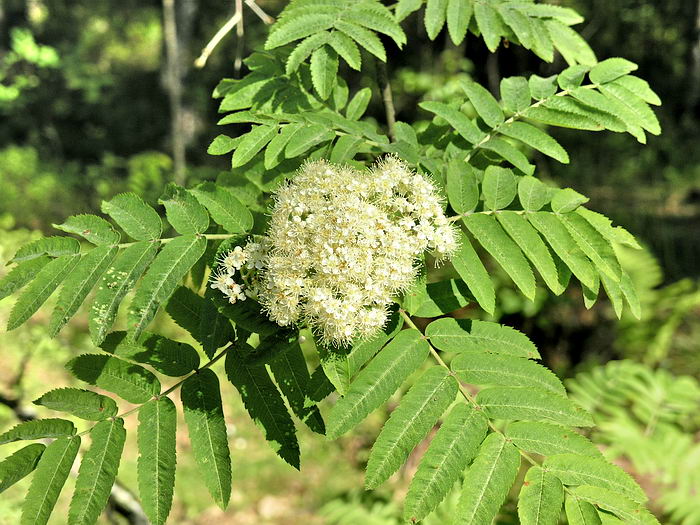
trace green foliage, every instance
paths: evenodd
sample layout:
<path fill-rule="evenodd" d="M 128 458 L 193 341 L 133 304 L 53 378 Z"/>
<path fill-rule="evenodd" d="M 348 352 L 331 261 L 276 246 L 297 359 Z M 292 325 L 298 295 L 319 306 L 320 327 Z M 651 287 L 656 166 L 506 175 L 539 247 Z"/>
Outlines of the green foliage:
<path fill-rule="evenodd" d="M 650 375 L 641 373 L 622 391 L 610 386 L 610 375 L 602 372 L 570 399 L 558 378 L 537 361 L 541 355 L 527 335 L 499 323 L 461 317 L 496 313 L 495 263 L 532 302 L 538 294 L 537 274 L 554 294 L 563 294 L 573 273 L 582 286 L 587 308 L 596 301 L 601 281 L 619 317 L 625 302 L 636 316 L 642 303 L 618 258 L 619 246 L 639 247 L 631 234 L 584 206 L 589 199 L 570 188 L 559 189 L 539 181 L 534 162 L 540 154 L 568 164 L 569 152 L 549 134 L 547 126 L 631 134 L 641 142 L 661 129 L 651 107 L 659 99 L 643 81 L 631 75 L 637 65 L 618 57 L 599 62 L 584 40 L 570 27 L 583 21 L 575 11 L 555 5 L 511 1 L 401 0 L 390 8 L 375 0 L 292 0 L 273 25 L 263 51 L 248 56 L 243 78 L 222 80 L 216 89 L 222 125 L 235 126 L 239 136 L 218 135 L 208 148 L 211 155 L 231 155 L 231 172 L 188 189 L 169 183 L 158 201 L 175 236 L 163 238 L 163 215 L 135 193 L 121 193 L 102 203 L 101 210 L 111 221 L 96 215 L 75 215 L 56 227 L 91 244 L 82 245 L 72 237 L 46 237 L 20 248 L 11 262 L 16 265 L 0 283 L 0 297 L 20 292 L 7 324 L 10 330 L 22 324 L 61 286 L 48 331 L 55 336 L 97 287 L 88 316 L 92 342 L 105 353 L 75 356 L 66 367 L 80 380 L 121 397 L 139 411 L 137 483 L 145 511 L 152 523 L 166 523 L 172 505 L 175 474 L 176 406 L 167 396 L 178 388 L 195 461 L 212 499 L 223 509 L 231 498 L 231 460 L 216 362 L 225 357 L 225 373 L 275 453 L 292 466 L 301 468 L 295 417 L 320 435 L 327 428 L 317 404 L 335 390 L 340 394 L 326 419 L 330 439 L 346 434 L 392 397 L 397 404 L 369 453 L 365 485 L 373 489 L 388 480 L 439 423 L 409 485 L 403 516 L 409 523 L 427 519 L 460 480 L 461 494 L 451 519 L 458 524 L 491 524 L 513 486 L 522 465 L 528 467 L 517 508 L 523 524 L 557 524 L 563 504 L 570 523 L 610 523 L 612 514 L 629 523 L 656 523 L 642 503 L 647 498 L 631 476 L 612 464 L 574 427 L 591 427 L 604 399 L 641 395 Z M 323 158 L 362 167 L 385 153 L 398 155 L 445 190 L 445 209 L 460 238 L 457 253 L 442 270 L 426 269 L 400 299 L 384 332 L 345 348 L 324 347 L 304 325 L 281 327 L 269 320 L 254 296 L 232 303 L 204 282 L 223 254 L 266 228 L 269 195 L 307 159 Z M 482 38 L 492 52 L 506 39 L 552 63 L 555 49 L 570 67 L 551 77 L 512 77 L 502 80 L 498 97 L 472 79 L 460 78 L 456 96 L 419 103 L 425 121 L 380 124 L 369 110 L 374 90 L 363 83 L 353 94 L 343 76 L 346 66 L 360 72 L 373 54 L 380 78 L 388 40 L 401 47 L 408 42 L 399 22 L 425 5 L 424 26 L 431 40 L 445 28 L 456 45 L 470 32 Z M 7 487 L 36 468 L 20 522 L 46 523 L 75 458 L 83 434 L 91 433 L 92 443 L 82 460 L 68 517 L 70 523 L 94 523 L 106 503 L 126 437 L 117 401 L 102 394 L 74 388 L 52 390 L 35 403 L 98 423 L 79 435 L 70 420 L 46 419 L 21 424 L 0 436 L 0 441 L 55 438 L 46 448 L 26 447 L 0 464 L 0 487 Z M 189 344 L 146 331 L 161 307 L 192 337 Z M 653 398 L 632 411 L 650 433 L 669 422 Z M 686 424 L 697 397 L 660 380 Z M 112 332 L 122 301 L 133 290 L 124 329 Z M 671 430 L 654 450 L 670 450 Z M 678 498 L 668 508 L 683 514 L 686 502 Z M 162 389 L 160 375 L 180 378 Z M 687 454 L 696 445 L 686 440 L 678 449 Z M 200 351 L 210 359 L 200 366 Z M 122 243 L 121 231 L 134 241 Z M 311 375 L 306 361 L 318 366 Z"/>

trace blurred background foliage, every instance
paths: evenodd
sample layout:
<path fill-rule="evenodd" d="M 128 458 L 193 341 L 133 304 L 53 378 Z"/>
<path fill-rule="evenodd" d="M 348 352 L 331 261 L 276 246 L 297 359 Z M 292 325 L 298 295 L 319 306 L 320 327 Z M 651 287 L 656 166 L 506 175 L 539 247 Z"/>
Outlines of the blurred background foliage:
<path fill-rule="evenodd" d="M 556 131 L 556 136 L 573 155 L 568 167 L 536 157 L 540 177 L 591 196 L 590 204 L 633 232 L 646 247 L 643 251 L 620 250 L 619 257 L 639 288 L 643 309 L 641 322 L 626 315 L 619 322 L 604 299 L 587 311 L 576 288 L 557 298 L 541 292 L 534 303 L 522 298 L 503 275 L 496 318 L 528 333 L 540 348 L 547 365 L 566 378 L 578 399 L 593 411 L 600 426 L 591 435 L 604 452 L 637 477 L 649 493 L 663 524 L 699 525 L 700 419 L 700 301 L 700 62 L 700 4 L 694 0 L 558 0 L 583 14 L 587 21 L 578 28 L 601 59 L 621 55 L 639 64 L 639 75 L 648 80 L 664 101 L 659 114 L 664 133 L 640 147 L 629 135 Z M 216 134 L 217 104 L 210 96 L 219 79 L 238 75 L 237 59 L 260 47 L 268 28 L 246 7 L 244 37 L 231 33 L 217 46 L 202 69 L 193 66 L 203 47 L 232 14 L 237 1 L 175 0 L 178 57 L 166 53 L 163 3 L 157 0 L 0 0 L 0 276 L 17 247 L 42 233 L 56 233 L 50 225 L 74 213 L 98 212 L 100 200 L 122 191 L 136 191 L 154 206 L 164 184 L 176 178 L 189 184 L 208 179 L 235 186 L 244 201 L 248 185 L 264 180 L 261 173 L 231 174 L 224 157 L 207 156 L 206 148 Z M 385 412 L 375 413 L 358 432 L 333 444 L 311 434 L 302 436 L 304 464 L 301 476 L 272 455 L 231 389 L 225 393 L 236 480 L 233 504 L 224 517 L 212 507 L 195 477 L 186 439 L 178 443 L 180 465 L 173 523 L 258 523 L 399 524 L 401 498 L 410 476 L 401 471 L 387 486 L 373 493 L 361 492 L 363 463 Z M 412 15 L 404 25 L 410 41 L 403 53 L 388 45 L 391 80 L 399 121 L 413 122 L 431 118 L 417 107 L 421 99 L 448 100 L 457 92 L 459 78 L 472 77 L 495 91 L 502 77 L 518 74 L 550 75 L 566 67 L 560 57 L 548 65 L 516 46 L 501 46 L 493 56 L 473 35 L 456 48 L 445 35 L 430 43 L 419 16 Z M 27 403 L 51 386 L 66 385 L 70 380 L 61 367 L 69 357 L 91 349 L 80 317 L 55 341 L 45 337 L 45 320 L 38 316 L 30 324 L 9 334 L 0 334 L 0 428 L 12 425 L 18 412 L 11 402 Z M 345 72 L 351 92 L 367 85 L 375 90 L 369 115 L 383 122 L 383 111 L 372 73 Z M 26 481 L 7 492 L 0 501 L 0 524 L 15 524 Z M 130 446 L 119 477 L 126 487 L 134 486 L 134 447 Z M 259 0 L 258 4 L 273 17 L 287 3 L 281 0 Z M 164 315 L 158 327 L 180 339 L 186 336 Z M 432 521 L 442 524 L 456 502 L 449 498 Z M 0 301 L 0 322 L 3 326 L 13 299 Z M 498 522 L 517 524 L 512 504 Z M 265 211 L 253 192 L 249 202 L 259 214 Z M 123 523 L 116 513 L 102 518 L 104 523 Z M 460 315 L 479 315 L 468 306 Z M 61 512 L 54 512 L 53 523 L 61 523 Z M 177 147 L 184 149 L 185 162 L 178 158 Z M 173 92 L 183 93 L 173 107 Z"/>

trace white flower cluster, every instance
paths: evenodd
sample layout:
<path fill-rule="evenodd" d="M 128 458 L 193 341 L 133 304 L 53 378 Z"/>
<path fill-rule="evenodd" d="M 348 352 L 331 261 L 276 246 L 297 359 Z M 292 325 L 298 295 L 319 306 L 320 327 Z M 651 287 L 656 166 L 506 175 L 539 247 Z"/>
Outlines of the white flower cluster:
<path fill-rule="evenodd" d="M 439 196 L 432 182 L 422 175 L 413 173 L 397 157 L 388 157 L 366 172 L 318 161 L 307 163 L 291 182 L 281 187 L 276 194 L 267 236 L 263 242 L 250 243 L 240 252 L 233 250 L 223 261 L 226 277 L 244 264 L 257 275 L 251 276 L 254 292 L 272 320 L 283 326 L 304 321 L 328 344 L 346 344 L 379 331 L 387 322 L 387 308 L 394 296 L 409 287 L 417 275 L 417 260 L 427 250 L 438 260 L 448 258 L 457 248 L 455 227 L 445 217 Z M 224 278 L 219 285 L 218 276 L 215 285 L 235 300 L 240 292 Z M 227 259 L 235 253 L 239 258 Z"/>

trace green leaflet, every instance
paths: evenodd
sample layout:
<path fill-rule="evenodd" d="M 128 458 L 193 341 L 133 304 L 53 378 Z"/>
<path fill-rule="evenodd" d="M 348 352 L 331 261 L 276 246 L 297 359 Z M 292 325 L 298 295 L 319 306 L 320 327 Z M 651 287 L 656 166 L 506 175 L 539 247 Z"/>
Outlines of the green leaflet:
<path fill-rule="evenodd" d="M 229 320 L 219 313 L 218 309 L 212 298 L 212 297 L 220 291 L 207 287 L 201 308 L 198 338 L 207 357 L 212 358 L 217 349 L 234 339 L 235 333 Z"/>
<path fill-rule="evenodd" d="M 504 501 L 515 480 L 520 464 L 520 456 L 516 448 L 505 440 L 501 434 L 491 432 L 482 443 L 478 454 L 466 473 L 459 502 L 456 513 L 455 525 L 490 525 Z"/>
<path fill-rule="evenodd" d="M 206 210 L 197 200 L 192 194 L 185 189 L 173 183 L 169 183 L 159 198 L 158 202 L 165 206 L 168 221 L 178 233 L 185 235 L 190 234 L 204 233 L 209 225 L 209 216 Z"/>
<path fill-rule="evenodd" d="M 284 160 L 284 149 L 296 130 L 304 125 L 297 123 L 292 123 L 283 126 L 279 129 L 282 130 L 272 138 L 265 150 L 264 161 L 264 165 L 265 169 L 270 169 L 274 168 Z"/>
<path fill-rule="evenodd" d="M 476 320 L 472 321 L 470 326 L 468 321 L 451 318 L 443 318 L 430 323 L 425 332 L 432 344 L 441 350 L 448 352 L 459 352 L 466 351 L 487 352 L 524 358 L 541 358 L 535 346 L 526 335 L 510 327 L 496 323 Z"/>
<path fill-rule="evenodd" d="M 542 466 L 556 476 L 566 485 L 589 485 L 611 490 L 619 493 L 639 503 L 644 503 L 648 498 L 632 477 L 619 467 L 610 463 L 602 457 L 582 456 L 575 454 L 560 454 L 547 457 Z"/>
<path fill-rule="evenodd" d="M 224 227 L 225 230 L 231 233 L 244 233 L 250 230 L 253 225 L 253 218 L 249 210 L 225 187 L 208 182 L 205 182 L 189 190 L 197 199 L 200 203 L 206 207 L 214 221 Z"/>
<path fill-rule="evenodd" d="M 473 7 L 471 2 L 460 0 L 448 0 L 447 10 L 446 14 L 448 31 L 451 39 L 455 45 L 459 45 L 464 39 L 466 35 L 470 20 L 472 15 Z"/>
<path fill-rule="evenodd" d="M 583 204 L 589 201 L 589 199 L 574 190 L 570 188 L 563 188 L 565 189 L 556 190 L 553 196 L 551 203 L 552 210 L 556 213 L 561 214 L 573 211 Z"/>
<path fill-rule="evenodd" d="M 145 240 L 153 240 L 159 238 L 162 232 L 162 222 L 156 211 L 150 206 L 143 201 L 143 199 L 134 193 L 129 192 L 116 195 L 109 201 L 103 201 L 101 208 L 102 212 L 110 216 L 129 236 L 138 241 Z"/>
<path fill-rule="evenodd" d="M 497 219 L 506 232 L 516 243 L 538 271 L 543 278 L 548 287 L 557 295 L 561 294 L 565 290 L 559 281 L 557 269 L 549 251 L 537 232 L 522 216 L 512 211 L 502 211 L 496 215 Z"/>
<path fill-rule="evenodd" d="M 285 342 L 283 339 L 279 354 L 271 361 L 269 366 L 277 384 L 297 417 L 308 425 L 311 430 L 320 434 L 325 434 L 325 424 L 322 418 L 318 407 L 313 404 L 306 404 L 307 398 L 306 393 L 310 379 L 305 359 L 298 342 L 298 333 L 293 333 Z"/>
<path fill-rule="evenodd" d="M 47 446 L 38 464 L 22 508 L 21 525 L 45 525 L 54 507 L 80 447 L 80 440 L 78 436 L 67 438 L 60 438 Z"/>
<path fill-rule="evenodd" d="M 636 290 L 635 286 L 630 277 L 627 273 L 623 271 L 620 281 L 620 287 L 622 292 L 630 307 L 631 312 L 637 319 L 641 319 L 641 305 Z"/>
<path fill-rule="evenodd" d="M 510 169 L 490 165 L 485 169 L 482 185 L 482 190 L 485 206 L 491 210 L 499 210 L 508 206 L 513 200 L 517 192 L 517 180 L 513 173 Z"/>
<path fill-rule="evenodd" d="M 625 108 L 628 115 L 634 119 L 634 122 L 653 135 L 659 135 L 661 132 L 661 128 L 657 118 L 653 111 L 646 103 L 632 92 L 620 84 L 611 83 L 598 86 L 599 91 L 610 100 L 614 100 Z"/>
<path fill-rule="evenodd" d="M 394 312 L 391 316 L 383 330 L 373 337 L 354 345 L 347 357 L 348 375 L 351 380 L 365 364 L 376 355 L 379 350 L 401 330 L 404 324 L 403 316 L 402 318 L 398 312 Z"/>
<path fill-rule="evenodd" d="M 335 51 L 338 55 L 342 57 L 351 68 L 357 71 L 361 71 L 361 56 L 360 51 L 356 43 L 348 36 L 338 31 L 333 31 L 330 36 L 328 43 Z"/>
<path fill-rule="evenodd" d="M 545 456 L 568 453 L 596 457 L 602 456 L 600 452 L 593 443 L 584 436 L 570 429 L 550 423 L 541 422 L 517 421 L 509 424 L 505 432 L 506 437 L 510 440 L 519 448 Z"/>
<path fill-rule="evenodd" d="M 529 18 L 522 13 L 520 9 L 512 8 L 508 3 L 498 4 L 497 8 L 504 22 L 514 33 L 522 46 L 530 50 L 534 44 L 533 26 Z"/>
<path fill-rule="evenodd" d="M 428 433 L 445 410 L 453 403 L 458 390 L 457 382 L 444 367 L 433 366 L 425 372 L 402 398 L 398 407 L 393 411 L 374 444 L 372 448 L 366 470 L 365 487 L 369 489 L 375 488 L 388 479 L 406 460 L 413 449 Z"/>
<path fill-rule="evenodd" d="M 502 78 L 500 85 L 500 91 L 503 102 L 506 109 L 514 113 L 521 112 L 527 109 L 530 105 L 531 101 L 531 97 L 527 79 L 523 77 L 512 77 Z"/>
<path fill-rule="evenodd" d="M 221 293 L 214 295 L 213 300 L 217 307 L 220 314 L 233 321 L 238 329 L 238 326 L 249 332 L 257 333 L 263 336 L 272 334 L 276 332 L 280 329 L 279 325 L 271 321 L 262 313 L 260 305 L 252 299 L 248 299 L 245 301 L 239 301 L 232 305 Z"/>
<path fill-rule="evenodd" d="M 396 7 L 396 17 L 397 21 L 403 21 L 408 15 L 417 10 L 422 6 L 423 0 L 398 0 Z"/>
<path fill-rule="evenodd" d="M 192 337 L 196 340 L 201 339 L 201 314 L 205 301 L 200 295 L 185 286 L 178 286 L 170 297 L 165 307 L 166 311 L 175 322 L 179 326 L 189 332 Z"/>
<path fill-rule="evenodd" d="M 49 337 L 55 337 L 61 329 L 77 311 L 89 292 L 100 278 L 114 258 L 118 250 L 116 246 L 105 245 L 96 247 L 82 257 L 64 282 L 50 320 L 49 327 Z"/>
<path fill-rule="evenodd" d="M 326 126 L 315 124 L 304 125 L 297 128 L 290 138 L 285 148 L 285 157 L 289 159 L 299 156 L 306 152 L 311 148 L 321 143 L 329 141 L 335 137 L 335 133 Z"/>
<path fill-rule="evenodd" d="M 22 324 L 34 314 L 49 297 L 63 280 L 73 269 L 80 259 L 76 255 L 63 255 L 51 261 L 40 269 L 33 280 L 25 289 L 14 304 L 7 322 L 7 330 L 13 330 Z"/>
<path fill-rule="evenodd" d="M 468 213 L 474 210 L 478 204 L 479 200 L 479 192 L 476 177 L 473 170 L 470 165 L 461 160 L 455 159 L 449 162 L 446 171 L 446 189 L 449 201 L 454 211 L 460 214 Z"/>
<path fill-rule="evenodd" d="M 545 204 L 549 203 L 551 198 L 549 188 L 538 179 L 531 176 L 519 177 L 518 188 L 518 196 L 523 209 L 530 212 L 539 211 Z"/>
<path fill-rule="evenodd" d="M 279 391 L 271 379 L 265 366 L 248 366 L 242 357 L 234 352 L 229 352 L 226 357 L 225 367 L 228 378 L 237 389 L 250 416 L 263 432 L 267 441 L 276 453 L 289 464 L 298 469 L 300 465 L 300 452 L 293 421 L 289 414 Z"/>
<path fill-rule="evenodd" d="M 594 506 L 590 503 L 583 501 L 572 495 L 567 495 L 565 502 L 565 509 L 566 515 L 569 525 L 601 525 L 601 520 Z"/>
<path fill-rule="evenodd" d="M 530 163 L 525 155 L 518 149 L 505 140 L 494 136 L 491 136 L 488 141 L 481 145 L 482 148 L 496 153 L 526 175 L 532 175 L 536 167 Z"/>
<path fill-rule="evenodd" d="M 386 346 L 374 358 L 358 375 L 351 384 L 347 395 L 340 399 L 331 411 L 327 426 L 327 436 L 333 440 L 348 431 L 389 398 L 410 374 L 414 372 L 423 362 L 429 353 L 429 345 L 418 330 L 403 330 Z"/>
<path fill-rule="evenodd" d="M 115 481 L 126 436 L 122 418 L 98 422 L 90 432 L 92 443 L 82 460 L 68 514 L 68 525 L 90 525 L 96 522 L 101 512 L 106 505 L 112 487 Z"/>
<path fill-rule="evenodd" d="M 465 306 L 470 302 L 468 290 L 464 282 L 460 280 L 448 280 L 425 284 L 424 279 L 418 279 L 411 288 L 404 293 L 402 305 L 410 314 L 420 317 L 437 317 L 443 314 L 451 312 Z"/>
<path fill-rule="evenodd" d="M 312 52 L 320 47 L 329 41 L 331 34 L 327 31 L 323 31 L 305 38 L 302 42 L 297 45 L 288 58 L 285 67 L 285 74 L 290 75 L 296 71 L 303 62 L 310 56 Z"/>
<path fill-rule="evenodd" d="M 66 255 L 74 255 L 79 253 L 80 249 L 80 245 L 77 240 L 69 237 L 60 237 L 54 236 L 39 239 L 21 247 L 7 264 L 18 263 L 47 255 L 51 257 L 60 257 Z"/>
<path fill-rule="evenodd" d="M 23 261 L 16 265 L 0 282 L 0 300 L 1 300 L 19 290 L 28 283 L 32 281 L 40 270 L 52 260 L 47 256 L 40 256 L 36 258 Z"/>
<path fill-rule="evenodd" d="M 194 235 L 178 237 L 166 244 L 157 256 L 144 276 L 141 284 L 137 290 L 128 312 L 128 328 L 133 332 L 134 338 L 138 337 L 154 317 L 161 304 L 168 300 L 182 279 L 203 254 L 206 248 L 206 239 Z"/>
<path fill-rule="evenodd" d="M 34 471 L 46 447 L 42 444 L 36 443 L 25 446 L 3 460 L 0 464 L 0 494 L 32 472 Z"/>
<path fill-rule="evenodd" d="M 505 122 L 503 112 L 495 98 L 482 86 L 472 81 L 462 81 L 461 85 L 477 113 L 489 127 L 494 128 Z M 476 6 L 483 6 L 484 4 L 477 3 L 475 7 L 475 15 L 484 9 L 481 7 L 476 10 Z"/>
<path fill-rule="evenodd" d="M 431 101 L 426 101 L 419 104 L 420 107 L 432 113 L 445 120 L 459 135 L 472 144 L 476 144 L 483 139 L 485 135 L 476 125 L 473 121 L 468 118 L 465 114 L 454 108 L 444 103 Z"/>
<path fill-rule="evenodd" d="M 626 75 L 615 80 L 613 83 L 624 87 L 635 94 L 641 99 L 649 104 L 656 105 L 661 105 L 661 101 L 657 94 L 651 89 L 648 82 L 640 78 L 633 75 Z"/>
<path fill-rule="evenodd" d="M 458 238 L 458 251 L 451 257 L 451 262 L 459 275 L 465 282 L 479 304 L 487 313 L 493 314 L 495 309 L 495 292 L 492 281 L 466 235 L 460 232 Z"/>
<path fill-rule="evenodd" d="M 102 350 L 119 357 L 150 365 L 157 371 L 165 375 L 173 377 L 180 377 L 188 374 L 199 367 L 199 356 L 197 352 L 191 345 L 181 342 L 172 340 L 156 334 L 143 333 L 136 341 L 129 337 L 126 331 L 116 331 L 109 334 L 101 346 Z"/>
<path fill-rule="evenodd" d="M 594 264 L 596 268 L 604 273 L 616 282 L 620 280 L 622 270 L 616 256 L 611 244 L 588 222 L 580 214 L 569 213 L 558 216 L 560 221 L 564 224 L 580 248 Z"/>
<path fill-rule="evenodd" d="M 50 391 L 44 394 L 32 403 L 37 405 L 46 407 L 52 410 L 60 411 L 69 413 L 83 419 L 91 421 L 97 421 L 113 417 L 117 414 L 117 406 L 114 400 L 106 396 L 90 391 L 73 388 L 59 388 Z"/>
<path fill-rule="evenodd" d="M 334 49 L 329 46 L 325 45 L 315 50 L 311 56 L 311 77 L 314 88 L 322 100 L 328 99 L 335 84 L 338 71 L 338 56 Z"/>
<path fill-rule="evenodd" d="M 370 88 L 362 88 L 355 94 L 348 104 L 345 113 L 347 118 L 351 120 L 358 120 L 365 113 L 372 96 L 372 92 Z"/>
<path fill-rule="evenodd" d="M 383 62 L 386 62 L 386 52 L 384 46 L 379 38 L 376 34 L 358 25 L 346 21 L 340 20 L 335 24 L 336 28 L 354 40 L 359 45 Z"/>
<path fill-rule="evenodd" d="M 633 236 L 626 230 L 620 226 L 612 227 L 612 221 L 603 215 L 583 207 L 578 207 L 576 212 L 587 220 L 604 238 L 613 243 L 619 243 L 637 249 L 641 249 L 641 247 Z"/>
<path fill-rule="evenodd" d="M 330 156 L 330 162 L 338 164 L 343 164 L 353 159 L 357 153 L 362 142 L 362 139 L 347 135 L 338 137 L 336 141 Z"/>
<path fill-rule="evenodd" d="M 494 387 L 481 390 L 475 400 L 484 410 L 488 417 L 496 419 L 523 420 L 537 421 L 543 419 L 553 421 L 562 425 L 583 426 L 593 426 L 592 416 L 585 410 L 566 398 L 537 389 L 526 387 Z"/>
<path fill-rule="evenodd" d="M 533 301 L 536 291 L 536 283 L 530 267 L 520 249 L 505 233 L 494 217 L 481 214 L 475 214 L 463 218 L 464 223 L 472 234 L 503 268 L 527 298 Z"/>
<path fill-rule="evenodd" d="M 588 260 L 578 247 L 577 243 L 571 236 L 566 228 L 558 219 L 554 214 L 546 212 L 536 212 L 527 214 L 528 221 L 539 231 L 555 252 L 579 280 L 586 286 L 590 288 L 594 286 L 596 278 L 596 274 L 594 269 Z"/>
<path fill-rule="evenodd" d="M 575 31 L 558 20 L 546 20 L 544 23 L 551 38 L 558 51 L 569 65 L 581 64 L 588 66 L 594 65 L 597 61 L 594 53 L 586 41 Z"/>
<path fill-rule="evenodd" d="M 553 75 L 549 77 L 541 77 L 537 75 L 531 75 L 528 80 L 530 91 L 534 99 L 539 100 L 543 100 L 553 96 L 557 91 L 557 76 Z"/>
<path fill-rule="evenodd" d="M 600 508 L 613 513 L 619 517 L 626 523 L 633 525 L 659 525 L 658 520 L 647 510 L 639 504 L 632 501 L 618 493 L 604 488 L 584 485 L 576 488 L 572 490 L 573 495 L 579 499 L 595 505 Z"/>
<path fill-rule="evenodd" d="M 490 4 L 478 2 L 474 2 L 474 16 L 485 43 L 491 52 L 495 52 L 500 42 L 501 36 L 505 32 L 502 21 L 499 14 Z"/>
<path fill-rule="evenodd" d="M 229 501 L 231 486 L 231 464 L 225 423 L 217 375 L 209 369 L 203 369 L 185 380 L 181 388 L 181 401 L 195 459 L 206 486 L 219 508 L 225 509 Z"/>
<path fill-rule="evenodd" d="M 450 366 L 460 379 L 467 383 L 479 385 L 525 386 L 542 389 L 566 397 L 566 391 L 563 385 L 554 373 L 541 365 L 529 360 L 508 356 L 490 354 L 479 352 L 462 352 L 455 357 Z"/>
<path fill-rule="evenodd" d="M 238 138 L 234 139 L 224 134 L 219 134 L 221 135 L 216 136 L 212 142 L 207 149 L 207 153 L 211 155 L 223 155 L 233 150 L 238 142 Z"/>
<path fill-rule="evenodd" d="M 564 492 L 562 484 L 557 477 L 538 466 L 533 466 L 528 470 L 518 498 L 518 514 L 521 525 L 557 525 L 564 500 Z"/>
<path fill-rule="evenodd" d="M 47 418 L 45 419 L 30 420 L 18 424 L 9 430 L 0 435 L 0 445 L 20 440 L 30 440 L 46 438 L 57 438 L 74 435 L 76 430 L 72 422 L 66 420 L 54 418 Z"/>
<path fill-rule="evenodd" d="M 119 243 L 121 237 L 119 233 L 115 231 L 110 223 L 104 219 L 98 216 L 89 214 L 82 214 L 69 217 L 65 222 L 59 225 L 52 225 L 56 228 L 65 232 L 79 235 L 95 245 L 113 245 Z"/>
<path fill-rule="evenodd" d="M 94 344 L 99 346 L 111 328 L 115 319 L 120 303 L 142 274 L 156 255 L 159 248 L 159 244 L 146 241 L 142 241 L 127 247 L 116 259 L 110 267 L 104 274 L 95 294 L 95 298 L 91 310 L 89 322 L 90 333 Z"/>
<path fill-rule="evenodd" d="M 411 482 L 405 502 L 404 517 L 407 521 L 419 521 L 432 512 L 445 497 L 475 455 L 486 434 L 487 422 L 482 413 L 466 404 L 462 403 L 455 406 L 444 420 L 420 462 L 418 469 Z"/>
<path fill-rule="evenodd" d="M 176 460 L 176 434 L 177 416 L 174 404 L 167 396 L 147 402 L 139 412 L 138 441 L 139 455 L 138 459 L 137 470 L 139 493 L 144 511 L 151 522 L 155 525 L 161 525 L 165 523 L 171 508 L 175 480 Z"/>
<path fill-rule="evenodd" d="M 241 140 L 237 144 L 232 159 L 232 168 L 241 167 L 248 163 L 259 152 L 266 146 L 277 133 L 277 126 L 260 125 L 255 127 L 249 132 L 242 136 Z"/>
<path fill-rule="evenodd" d="M 332 27 L 335 20 L 335 16 L 321 12 L 314 14 L 310 14 L 302 16 L 289 17 L 284 25 L 280 23 L 274 25 L 275 29 L 271 32 L 265 44 L 265 49 L 269 50 L 286 44 Z"/>
<path fill-rule="evenodd" d="M 424 21 L 425 27 L 430 40 L 434 40 L 445 24 L 446 18 L 446 11 L 448 0 L 427 0 Z"/>
<path fill-rule="evenodd" d="M 568 164 L 570 160 L 568 154 L 555 139 L 540 129 L 530 124 L 520 121 L 514 121 L 503 125 L 499 128 L 499 132 L 507 136 L 518 140 L 550 157 L 563 163 Z"/>
<path fill-rule="evenodd" d="M 116 394 L 129 402 L 137 404 L 145 403 L 154 396 L 160 394 L 160 382 L 151 372 L 140 366 L 132 364 L 117 358 L 103 355 L 83 354 L 71 360 L 66 364 L 66 368 L 72 372 L 74 376 L 81 380 Z"/>

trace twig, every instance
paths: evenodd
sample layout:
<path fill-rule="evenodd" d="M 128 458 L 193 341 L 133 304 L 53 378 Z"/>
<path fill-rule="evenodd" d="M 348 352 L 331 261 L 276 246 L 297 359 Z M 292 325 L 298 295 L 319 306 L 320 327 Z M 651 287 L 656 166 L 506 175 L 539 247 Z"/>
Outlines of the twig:
<path fill-rule="evenodd" d="M 240 14 L 240 18 L 236 26 L 236 32 L 237 36 L 234 65 L 234 79 L 239 77 L 242 65 L 242 61 L 244 38 L 244 29 L 243 6 L 242 0 L 235 0 L 236 12 Z"/>
<path fill-rule="evenodd" d="M 275 21 L 274 17 L 267 14 L 264 10 L 260 8 L 254 0 L 245 0 L 246 5 L 248 5 L 255 14 L 266 24 L 271 24 Z"/>
<path fill-rule="evenodd" d="M 389 137 L 393 143 L 395 140 L 395 132 L 396 116 L 391 87 L 386 63 L 378 59 L 377 58 L 376 63 L 377 82 L 381 92 L 382 98 L 384 104 Z"/>
<path fill-rule="evenodd" d="M 236 11 L 232 17 L 221 27 L 205 47 L 199 57 L 194 61 L 194 66 L 200 69 L 204 67 L 210 55 L 220 42 L 239 22 L 242 16 L 241 11 Z"/>

